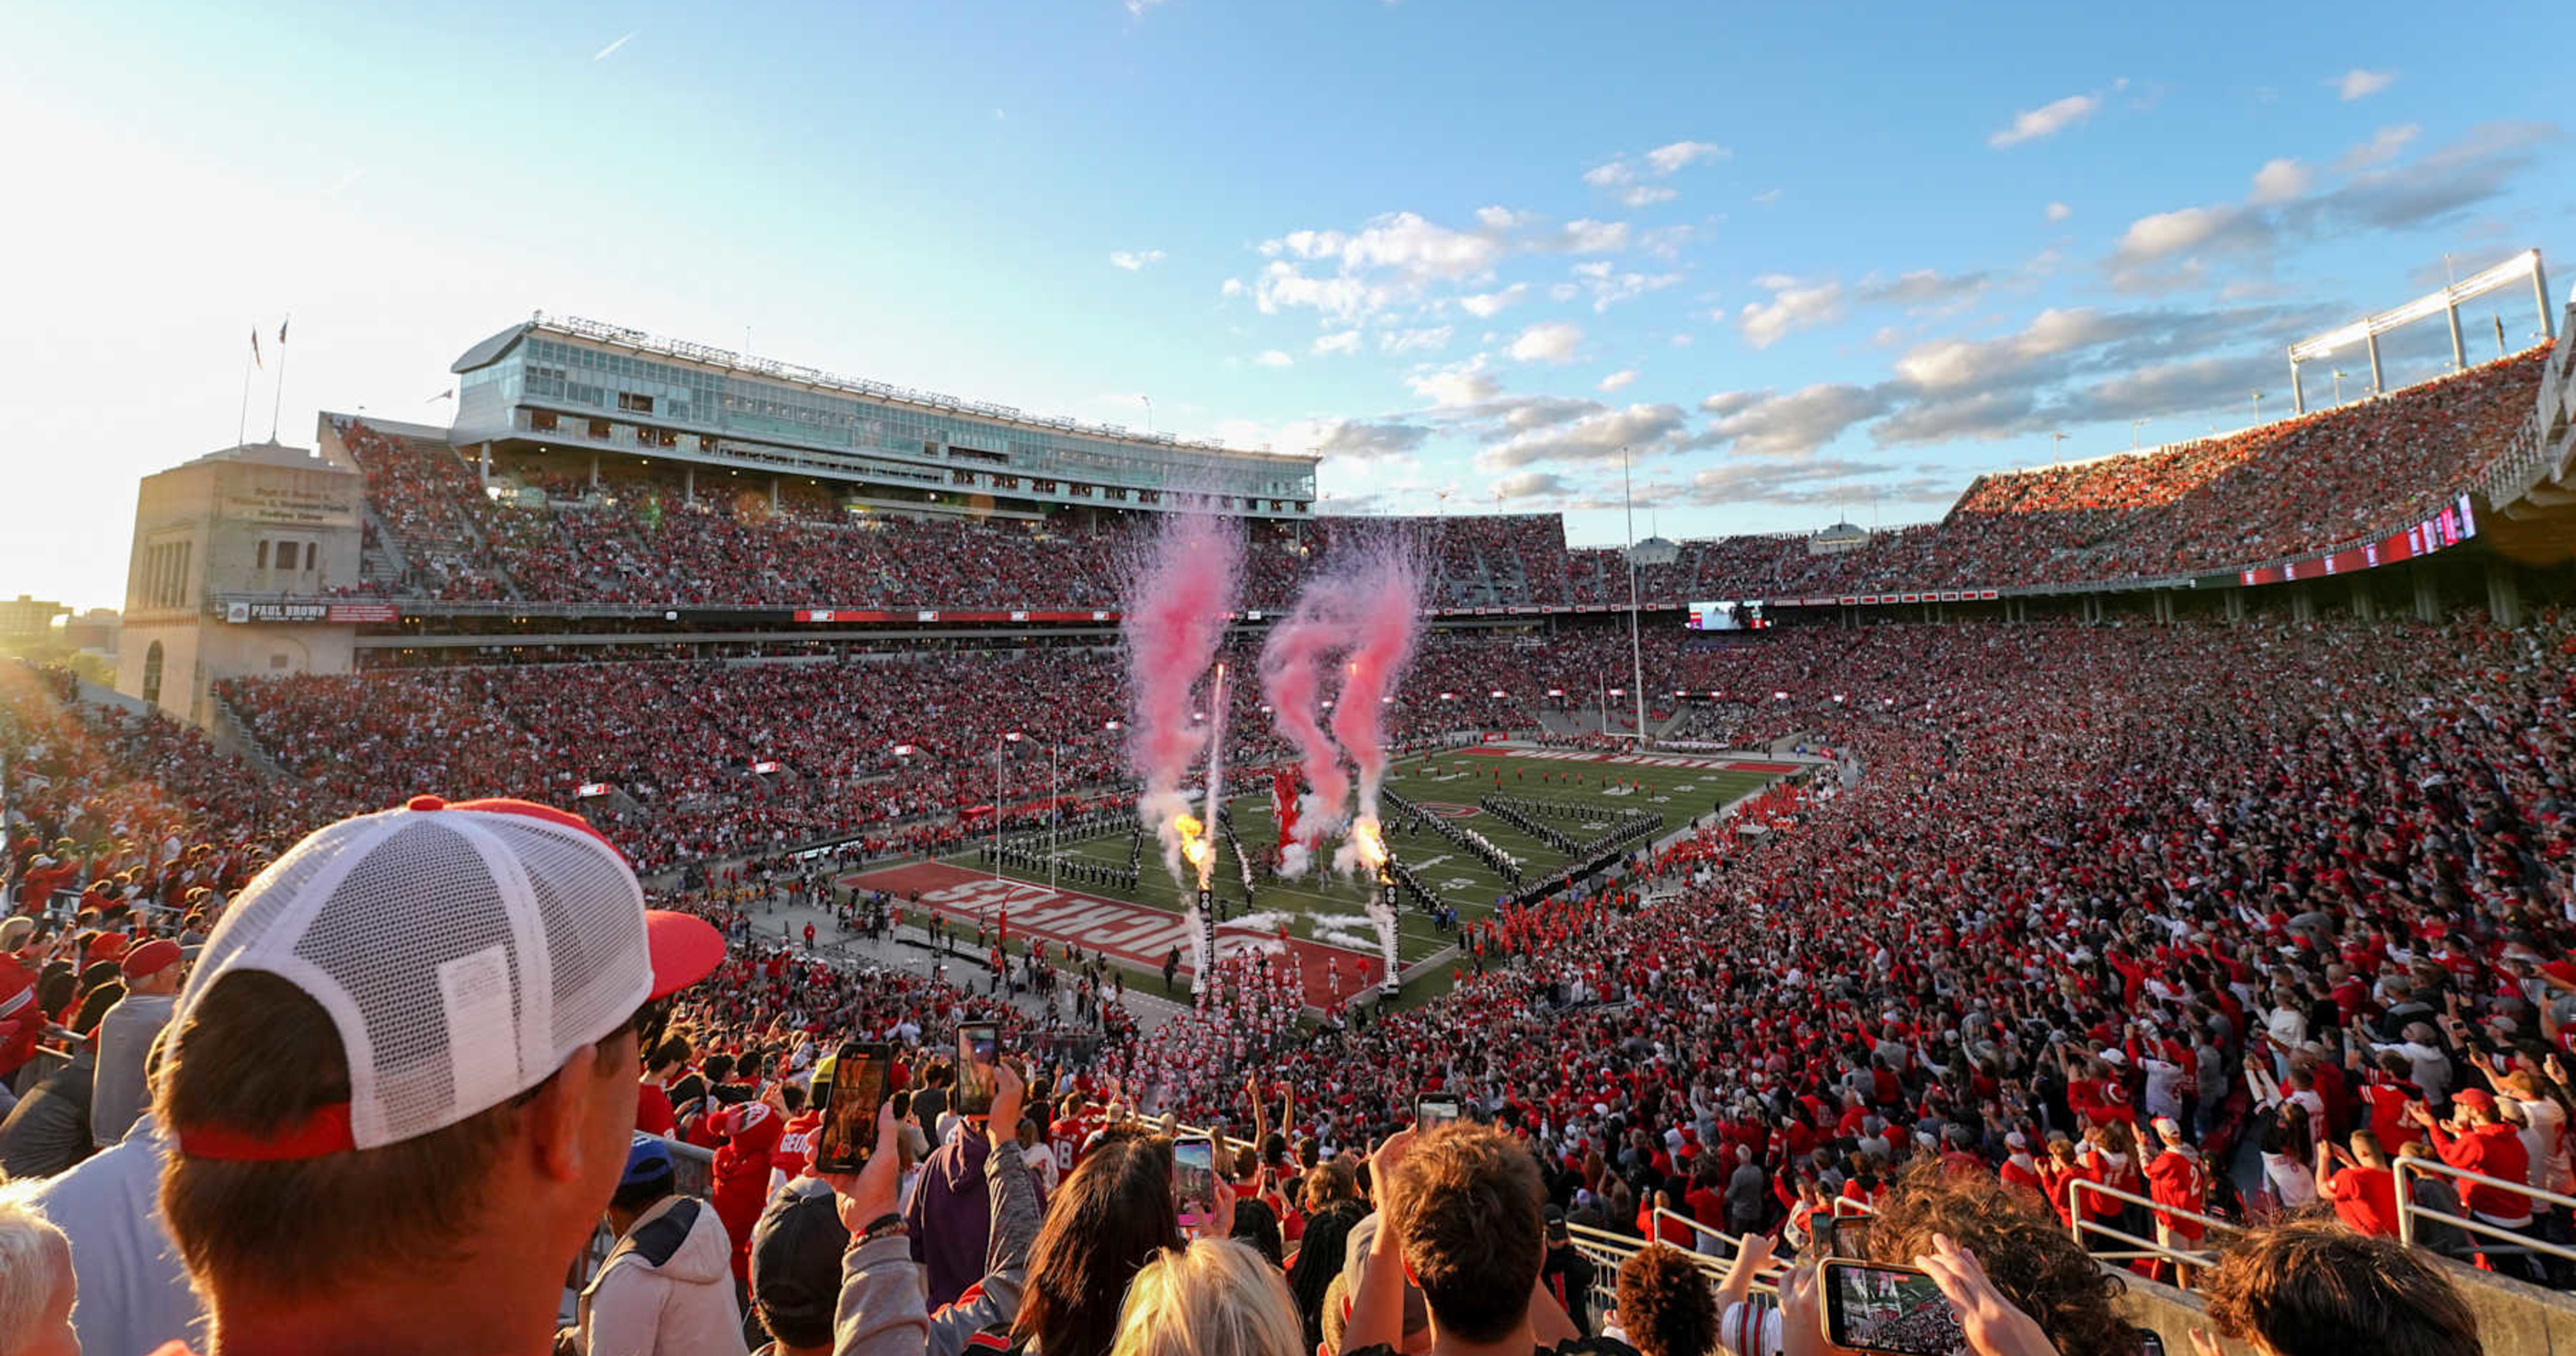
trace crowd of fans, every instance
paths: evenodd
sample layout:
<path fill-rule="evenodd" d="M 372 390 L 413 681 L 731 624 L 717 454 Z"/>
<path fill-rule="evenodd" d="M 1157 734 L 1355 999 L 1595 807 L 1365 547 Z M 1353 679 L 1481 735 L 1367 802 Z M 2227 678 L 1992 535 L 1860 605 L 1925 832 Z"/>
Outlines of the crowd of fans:
<path fill-rule="evenodd" d="M 2080 1223 L 2212 1250 L 2253 1228 L 2206 1276 L 2216 1322 L 2259 1333 L 2308 1275 L 2423 1265 L 2377 1243 L 2413 1207 L 2431 1251 L 2552 1286 L 2572 1280 L 2556 1259 L 2510 1241 L 2566 1242 L 2567 1213 L 2478 1181 L 2427 1174 L 2402 1202 L 2388 1165 L 2401 1155 L 2553 1190 L 2575 1185 L 2567 1147 L 2576 828 L 2565 793 L 2576 627 L 2548 613 L 2527 627 L 2251 623 L 2202 628 L 1963 625 L 1776 633 L 1745 653 L 1670 649 L 1667 662 L 1729 664 L 1770 709 L 1836 750 L 1857 775 L 1782 790 L 1597 882 L 1466 925 L 1477 966 L 1431 1003 L 1291 1034 L 1257 971 L 1157 1043 L 1104 1020 L 1078 1055 L 987 998 L 750 948 L 739 896 L 697 906 L 735 946 L 677 1014 L 698 1046 L 654 1045 L 653 1080 L 674 1107 L 735 1108 L 669 1128 L 718 1152 L 712 1209 L 758 1310 L 762 1218 L 778 1145 L 833 1038 L 912 1028 L 933 1052 L 964 1013 L 997 1015 L 1027 1052 L 1031 1138 L 1014 1161 L 922 1117 L 911 1199 L 945 1200 L 901 1247 L 869 1190 L 901 1199 L 903 1176 L 794 1186 L 863 1238 L 827 1292 L 845 1351 L 1025 1322 L 1047 1350 L 1119 1339 L 1128 1280 L 1178 1235 L 1159 1229 L 1084 1298 L 1060 1289 L 1129 1232 L 1106 1221 L 1170 1194 L 1166 1151 L 1112 1129 L 1023 1185 L 1008 1168 L 1135 1108 L 1279 1135 L 1237 1173 L 1245 1192 L 1222 1233 L 1268 1214 L 1285 1261 L 1321 1219 L 1378 1205 L 1426 1297 L 1429 1336 L 1508 1337 L 1527 1314 L 1469 1317 L 1412 1198 L 1352 1184 L 1412 1182 L 1402 1128 L 1425 1092 L 1456 1094 L 1492 1129 L 1425 1136 L 1457 1182 L 1513 1179 L 1575 1226 L 1693 1246 L 1721 1230 L 1809 1256 L 1828 1246 L 1837 1199 L 1898 1219 L 1925 1199 L 1984 1272 L 1901 1229 L 1872 1227 L 1863 1246 L 1925 1261 L 1965 1317 L 1979 1273 L 2066 1350 L 2115 1350 L 2030 1290 Z M 312 779 L 281 791 L 167 727 L 65 704 L 60 679 L 18 666 L 0 671 L 11 874 L 27 898 L 77 898 L 77 915 L 9 925 L 0 1001 L 28 993 L 9 1035 L 102 1033 L 164 973 L 158 942 L 219 941 L 268 852 L 308 823 L 422 788 L 500 791 L 575 750 L 595 752 L 641 788 L 636 815 L 682 812 L 764 752 L 762 719 L 802 728 L 773 704 L 885 678 L 897 665 L 637 666 L 436 674 L 243 702 L 254 725 L 306 706 L 279 757 Z M 1411 1331 L 1361 1246 L 1340 1262 L 1345 1313 L 1318 1269 L 1283 1273 L 1301 1336 L 1352 1351 Z M 107 1070 L 103 1037 L 0 1122 L 0 1159 L 15 1173 L 88 1148 L 60 1131 L 68 1105 Z M 1435 648 L 1422 674 L 1436 681 L 1579 662 L 1502 639 Z M 216 1223 L 172 1212 L 182 1254 L 223 1313 L 227 1289 L 282 1274 L 225 1260 Z M 907 1253 L 1004 1309 L 911 1310 Z M 1159 1286 L 1237 1274 L 1181 1253 L 1155 1263 Z M 995 704 L 1063 702 L 1043 666 Z M 2262 1222 L 2312 1203 L 2341 1216 L 2339 1232 Z M 1783 1322 L 1812 1321 L 1812 1281 L 1782 1286 Z M 974 706 L 976 668 L 919 673 Z M 574 1173 L 512 1186 L 571 1208 Z M 861 762 L 795 776 L 914 778 Z M 2416 1300 L 2440 1314 L 2447 1284 L 2427 1270 Z M 1229 1305 L 1255 1302 L 1240 1280 L 1206 1280 Z M 1626 1309 L 1616 1319 L 1633 1341 L 1659 1320 Z M 2084 1180 L 2149 1199 L 2070 1194 Z M 1004 663 L 1100 663 L 1076 652 Z M 121 1290 L 83 1278 L 85 1305 Z"/>
<path fill-rule="evenodd" d="M 570 474 L 571 454 L 509 453 L 494 467 L 497 501 L 457 450 L 347 422 L 342 433 L 366 474 L 369 500 L 410 570 L 371 573 L 368 589 L 441 598 L 636 605 L 1034 609 L 1115 609 L 1121 602 L 1126 526 L 1113 516 L 924 521 L 842 508 L 818 481 L 705 468 L 696 478 L 665 463 L 619 462 Z M 1675 559 L 1638 568 L 1635 596 L 1661 608 L 1707 599 L 2104 581 L 2231 569 L 2402 529 L 2436 511 L 2502 453 L 2533 407 L 2547 349 L 2537 348 L 2439 381 L 2231 434 L 2063 465 L 1980 476 L 1940 521 L 1872 533 L 1857 549 L 1817 552 L 1803 535 L 1744 536 L 1678 543 Z M 1287 609 L 1308 571 L 1341 541 L 1398 533 L 1422 543 L 1434 607 L 1625 606 L 1632 593 L 1625 553 L 1609 548 L 1568 549 L 1559 515 L 1442 515 L 1424 518 L 1260 522 L 1247 531 L 1245 608 Z"/>

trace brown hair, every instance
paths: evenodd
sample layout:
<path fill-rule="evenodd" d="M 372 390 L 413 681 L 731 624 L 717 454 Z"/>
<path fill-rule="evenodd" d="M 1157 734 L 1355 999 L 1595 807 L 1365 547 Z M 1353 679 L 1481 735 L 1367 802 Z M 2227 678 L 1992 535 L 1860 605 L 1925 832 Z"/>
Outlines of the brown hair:
<path fill-rule="evenodd" d="M 1115 1341 L 1122 1301 L 1136 1273 L 1163 1249 L 1188 1247 L 1177 1229 L 1171 1186 L 1173 1166 L 1169 1141 L 1135 1132 L 1112 1132 L 1090 1150 L 1049 1199 L 1045 1218 L 1028 1258 L 1026 1286 L 1013 1331 L 1024 1343 L 1032 1339 L 1047 1356 L 1105 1356 Z"/>
<path fill-rule="evenodd" d="M 201 1290 L 280 1301 L 311 1299 L 367 1277 L 439 1269 L 461 1261 L 471 1234 L 487 1226 L 491 1203 L 483 1186 L 515 1132 L 527 1093 L 437 1131 L 377 1148 L 284 1162 L 220 1161 L 170 1153 L 162 1168 L 160 1204 L 172 1238 Z M 221 978 L 194 1005 L 169 1046 L 155 1086 L 154 1116 L 175 1136 L 193 1127 L 217 1127 L 254 1136 L 273 1134 L 351 1096 L 348 1068 L 336 1028 L 326 1010 L 289 981 L 263 972 L 240 971 Z M 609 1065 L 610 1038 L 602 1038 L 601 1067 Z"/>
<path fill-rule="evenodd" d="M 1988 1174 L 1943 1173 L 1937 1160 L 1926 1160 L 1902 1177 L 1882 1200 L 1864 1233 L 1863 1250 L 1870 1261 L 1909 1266 L 1915 1257 L 1931 1253 L 1933 1233 L 1945 1234 L 1975 1255 L 1988 1277 L 2006 1298 L 2029 1314 L 2061 1351 L 2102 1354 L 2134 1352 L 2140 1347 L 2134 1328 L 2111 1307 L 2125 1285 L 2099 1267 L 2056 1219 Z"/>
<path fill-rule="evenodd" d="M 1718 1337 L 1714 1290 L 1708 1277 L 1677 1248 L 1656 1242 L 1631 1255 L 1618 1269 L 1616 1289 L 1617 1315 L 1629 1341 L 1645 1356 L 1699 1356 L 1716 1350 Z"/>
<path fill-rule="evenodd" d="M 1440 1331 L 1469 1342 L 1490 1343 L 1504 1338 L 1524 1319 L 1544 1254 L 1543 1186 L 1532 1154 L 1507 1132 L 1459 1121 L 1417 1140 L 1400 1164 L 1387 1223 L 1402 1241 L 1403 1256 Z"/>
<path fill-rule="evenodd" d="M 2283 1356 L 2341 1356 L 2358 1350 L 2397 1356 L 2478 1356 L 2483 1351 L 2473 1314 L 2458 1289 L 2415 1250 L 2397 1240 L 2360 1234 L 2342 1225 L 2331 1213 L 2312 1213 L 2248 1234 L 2225 1253 L 2202 1288 L 2206 1311 L 2219 1334 L 2245 1341 L 2258 1341 Z"/>

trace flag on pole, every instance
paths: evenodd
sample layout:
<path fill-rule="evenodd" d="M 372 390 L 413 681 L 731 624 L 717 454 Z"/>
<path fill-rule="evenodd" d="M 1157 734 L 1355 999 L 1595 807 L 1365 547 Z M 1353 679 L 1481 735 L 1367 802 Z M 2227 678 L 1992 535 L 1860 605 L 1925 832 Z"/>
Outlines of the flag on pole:
<path fill-rule="evenodd" d="M 427 399 L 424 403 L 434 403 L 440 400 L 452 400 L 456 394 L 454 388 L 449 388 Z"/>
<path fill-rule="evenodd" d="M 291 322 L 291 315 L 286 321 L 282 321 L 277 339 L 277 343 L 282 347 L 287 343 L 288 326 Z"/>
<path fill-rule="evenodd" d="M 264 370 L 264 362 L 261 357 L 256 326 L 250 332 L 249 338 L 252 357 L 256 366 Z"/>

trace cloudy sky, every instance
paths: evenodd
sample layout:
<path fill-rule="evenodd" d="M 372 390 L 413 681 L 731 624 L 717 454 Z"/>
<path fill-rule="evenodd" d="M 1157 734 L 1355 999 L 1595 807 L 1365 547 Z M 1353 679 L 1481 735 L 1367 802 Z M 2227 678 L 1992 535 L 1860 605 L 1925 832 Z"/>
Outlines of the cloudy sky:
<path fill-rule="evenodd" d="M 16 6 L 0 12 L 0 109 L 15 186 L 0 363 L 15 440 L 0 506 L 0 592 L 119 604 L 136 476 L 234 441 L 249 331 L 264 333 L 246 424 L 308 442 L 316 406 L 436 421 L 455 356 L 536 307 L 1043 411 L 1322 454 L 1327 512 L 1563 510 L 1578 544 L 1619 538 L 1622 448 L 1632 454 L 1643 529 L 1678 537 L 1936 517 L 1977 472 L 2199 435 L 2287 409 L 2286 342 L 2517 252 L 2576 246 L 2562 85 L 2506 78 L 2481 44 L 2429 40 L 2421 5 L 2350 4 L 2325 23 L 2249 23 L 2241 7 L 1541 4 L 1530 0 L 961 0 L 960 4 Z M 2529 343 L 2536 319 L 2519 292 L 2466 316 L 2472 357 Z M 2438 322 L 2391 342 L 2391 381 L 2426 377 L 2449 360 Z M 2499 34 L 2564 35 L 2549 6 L 2506 4 Z M 281 400 L 274 332 L 293 313 Z"/>

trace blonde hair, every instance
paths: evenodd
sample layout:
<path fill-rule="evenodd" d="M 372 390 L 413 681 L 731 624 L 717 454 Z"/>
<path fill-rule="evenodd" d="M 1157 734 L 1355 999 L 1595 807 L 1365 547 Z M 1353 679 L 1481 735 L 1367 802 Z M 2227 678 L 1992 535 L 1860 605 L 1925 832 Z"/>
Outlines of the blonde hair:
<path fill-rule="evenodd" d="M 0 1353 L 33 1348 L 58 1284 L 71 1279 L 68 1239 L 40 1210 L 32 1196 L 43 1183 L 31 1179 L 0 1183 Z M 59 1248 L 59 1265 L 49 1260 Z"/>
<path fill-rule="evenodd" d="M 1182 1251 L 1164 1250 L 1137 1272 L 1122 1305 L 1111 1356 L 1304 1356 L 1306 1349 L 1302 1327 L 1282 1273 L 1249 1247 L 1235 1240 L 1201 1239 Z"/>

